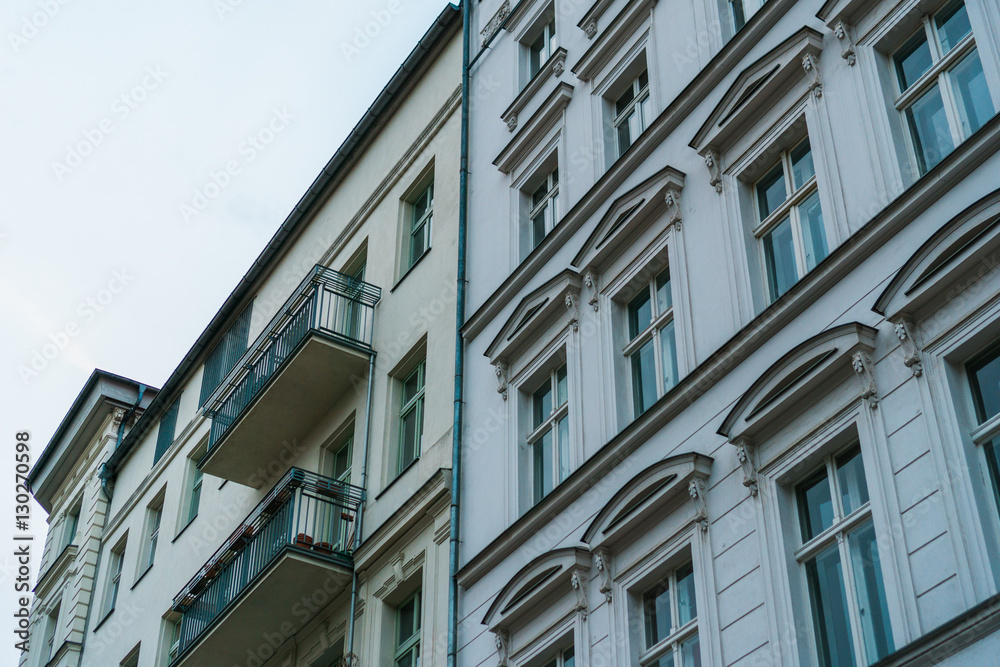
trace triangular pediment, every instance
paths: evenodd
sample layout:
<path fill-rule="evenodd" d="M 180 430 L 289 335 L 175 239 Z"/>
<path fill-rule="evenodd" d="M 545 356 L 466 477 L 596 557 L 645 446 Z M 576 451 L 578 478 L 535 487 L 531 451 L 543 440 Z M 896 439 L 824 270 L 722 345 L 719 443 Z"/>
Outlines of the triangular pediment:
<path fill-rule="evenodd" d="M 572 316 L 566 302 L 567 296 L 571 296 L 571 301 L 579 296 L 582 280 L 578 272 L 568 269 L 563 271 L 523 298 L 487 349 L 486 356 L 494 363 L 512 358 L 526 344 L 537 337 L 538 332 L 560 315 L 564 315 L 568 318 Z"/>
<path fill-rule="evenodd" d="M 666 195 L 669 190 L 679 195 L 684 185 L 685 174 L 668 165 L 652 176 L 619 197 L 609 206 L 571 264 L 582 269 L 599 268 L 624 244 L 628 243 L 631 239 L 667 209 Z"/>
<path fill-rule="evenodd" d="M 822 34 L 810 28 L 804 27 L 742 71 L 699 130 L 690 145 L 701 153 L 710 147 L 722 148 L 737 130 L 773 106 L 774 99 L 796 80 L 808 78 L 803 65 L 803 58 L 808 55 L 818 59 L 822 46 Z"/>

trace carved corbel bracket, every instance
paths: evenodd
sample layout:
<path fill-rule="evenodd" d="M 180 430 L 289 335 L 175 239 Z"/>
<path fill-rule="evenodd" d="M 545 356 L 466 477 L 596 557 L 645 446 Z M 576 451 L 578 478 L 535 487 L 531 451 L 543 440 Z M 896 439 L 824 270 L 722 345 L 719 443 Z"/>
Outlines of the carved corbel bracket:
<path fill-rule="evenodd" d="M 586 589 L 586 574 L 584 570 L 580 568 L 574 568 L 571 574 L 570 582 L 576 597 L 576 603 L 574 607 L 574 611 L 578 612 L 582 619 L 586 619 L 589 610 L 588 607 Z"/>
<path fill-rule="evenodd" d="M 507 363 L 503 361 L 498 361 L 494 366 L 498 382 L 498 388 L 497 390 L 501 395 L 506 402 L 508 395 L 509 367 Z"/>
<path fill-rule="evenodd" d="M 856 63 L 856 56 L 855 45 L 851 35 L 851 27 L 843 21 L 839 21 L 834 27 L 834 33 L 841 44 L 842 54 L 842 58 L 846 60 L 849 66 L 854 66 Z"/>
<path fill-rule="evenodd" d="M 743 483 L 749 490 L 752 496 L 758 495 L 758 482 L 756 460 L 756 449 L 754 444 L 751 439 L 745 436 L 739 436 L 733 443 L 736 447 L 737 458 L 743 471 L 744 478 Z"/>
<path fill-rule="evenodd" d="M 552 66 L 552 72 L 555 77 L 559 77 L 565 72 L 565 65 L 566 51 L 560 51 L 553 57 Z"/>
<path fill-rule="evenodd" d="M 859 379 L 862 389 L 861 396 L 872 410 L 876 409 L 879 401 L 876 382 L 873 372 L 873 363 L 871 357 L 865 352 L 857 351 L 852 358 L 852 366 Z"/>
<path fill-rule="evenodd" d="M 701 479 L 696 479 L 689 482 L 689 494 L 695 506 L 696 514 L 698 518 L 698 522 L 703 532 L 707 532 L 709 525 L 706 499 L 707 489 L 705 481 Z"/>
<path fill-rule="evenodd" d="M 813 94 L 816 98 L 822 97 L 822 84 L 820 77 L 818 57 L 812 54 L 805 54 L 802 59 L 802 66 L 806 74 L 808 81 L 808 86 L 807 90 Z"/>
<path fill-rule="evenodd" d="M 584 284 L 590 291 L 590 295 L 588 299 L 588 303 L 596 313 L 599 309 L 599 305 L 597 281 L 596 277 L 592 271 L 588 271 L 584 276 Z"/>
<path fill-rule="evenodd" d="M 565 295 L 564 302 L 568 311 L 570 314 L 570 323 L 574 331 L 578 331 L 580 318 L 579 313 L 579 295 L 571 292 Z"/>
<path fill-rule="evenodd" d="M 498 656 L 498 667 L 507 667 L 509 659 L 510 637 L 509 632 L 503 628 L 498 628 L 494 630 L 495 638 L 495 644 Z"/>
<path fill-rule="evenodd" d="M 600 588 L 600 592 L 604 594 L 606 602 L 610 603 L 612 599 L 612 579 L 610 569 L 610 563 L 611 555 L 608 549 L 602 547 L 594 551 L 594 559 L 596 568 L 601 581 Z"/>
<path fill-rule="evenodd" d="M 517 114 L 512 114 L 508 119 L 506 123 L 509 132 L 513 132 L 516 128 L 518 123 L 518 119 Z"/>
<path fill-rule="evenodd" d="M 894 330 L 896 335 L 900 341 L 904 356 L 903 359 L 904 365 L 910 369 L 914 377 L 918 377 L 922 375 L 922 363 L 919 351 L 916 344 L 913 333 L 913 325 L 911 321 L 907 319 L 903 319 L 895 324 Z"/>
<path fill-rule="evenodd" d="M 672 183 L 667 186 L 665 196 L 665 202 L 669 213 L 668 224 L 673 225 L 676 232 L 680 231 L 682 222 L 681 197 L 681 186 Z"/>
<path fill-rule="evenodd" d="M 710 148 L 704 157 L 706 165 L 709 171 L 710 179 L 710 184 L 715 187 L 716 192 L 721 194 L 722 190 L 721 167 L 720 156 L 717 150 Z"/>
<path fill-rule="evenodd" d="M 126 410 L 122 408 L 116 407 L 112 411 L 113 417 L 113 428 L 119 428 L 126 414 Z"/>
<path fill-rule="evenodd" d="M 583 26 L 583 29 L 588 39 L 593 39 L 596 35 L 598 31 L 598 27 L 596 19 L 592 19 Z"/>

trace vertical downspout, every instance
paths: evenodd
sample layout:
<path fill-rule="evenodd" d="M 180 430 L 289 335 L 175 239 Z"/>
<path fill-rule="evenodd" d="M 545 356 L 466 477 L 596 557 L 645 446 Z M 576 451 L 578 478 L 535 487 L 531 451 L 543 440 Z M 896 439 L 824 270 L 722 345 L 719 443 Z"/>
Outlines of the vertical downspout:
<path fill-rule="evenodd" d="M 454 404 L 452 468 L 450 515 L 447 666 L 455 667 L 457 658 L 458 596 L 457 572 L 459 559 L 459 534 L 462 432 L 463 418 L 464 345 L 461 331 L 465 318 L 467 210 L 467 185 L 469 142 L 469 109 L 470 105 L 469 84 L 471 0 L 462 0 L 462 49 L 460 177 L 457 275 Z"/>
<path fill-rule="evenodd" d="M 357 549 L 361 542 L 362 527 L 364 514 L 363 510 L 367 500 L 367 476 L 370 436 L 371 408 L 376 353 L 372 352 L 370 356 L 365 413 L 364 451 L 361 474 L 361 487 L 363 491 L 362 508 L 357 514 L 356 525 L 352 549 L 352 555 Z M 348 637 L 345 658 L 353 655 L 357 595 L 358 579 L 356 568 L 352 568 L 352 583 L 348 624 Z"/>

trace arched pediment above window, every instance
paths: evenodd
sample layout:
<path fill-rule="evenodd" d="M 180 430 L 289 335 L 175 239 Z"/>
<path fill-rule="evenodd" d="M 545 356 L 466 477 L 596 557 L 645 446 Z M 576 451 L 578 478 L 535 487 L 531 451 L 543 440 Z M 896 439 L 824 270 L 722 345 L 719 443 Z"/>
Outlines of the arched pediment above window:
<path fill-rule="evenodd" d="M 877 402 L 870 355 L 874 350 L 877 329 L 856 322 L 835 327 L 821 333 L 795 347 L 775 363 L 750 386 L 724 420 L 718 432 L 734 443 L 746 438 L 753 439 L 755 435 L 773 425 L 779 418 L 785 420 L 808 407 L 816 397 L 853 375 L 857 375 L 861 382 L 860 394 L 873 408 Z"/>
<path fill-rule="evenodd" d="M 583 536 L 583 541 L 593 549 L 606 548 L 614 551 L 615 547 L 636 530 L 656 522 L 657 518 L 665 515 L 664 511 L 671 503 L 680 500 L 695 500 L 692 520 L 705 520 L 702 495 L 700 503 L 691 488 L 691 482 L 707 480 L 713 462 L 713 458 L 697 453 L 686 453 L 661 460 L 639 473 L 614 495 L 594 519 Z M 698 486 L 697 493 L 704 494 L 704 486 Z"/>
<path fill-rule="evenodd" d="M 742 71 L 692 140 L 690 146 L 703 155 L 713 147 L 722 150 L 730 141 L 732 136 L 746 127 L 758 116 L 771 108 L 776 97 L 782 94 L 796 81 L 804 79 L 807 83 L 806 89 L 817 93 L 821 92 L 818 65 L 823 39 L 820 33 L 808 27 L 804 27 Z"/>
<path fill-rule="evenodd" d="M 494 633 L 499 628 L 510 630 L 525 620 L 531 612 L 541 605 L 551 605 L 553 601 L 574 593 L 573 574 L 579 577 L 590 570 L 592 559 L 590 552 L 586 549 L 578 547 L 569 547 L 550 551 L 536 558 L 514 575 L 498 594 L 482 621 Z"/>
<path fill-rule="evenodd" d="M 922 310 L 937 307 L 954 298 L 957 292 L 956 287 L 967 288 L 981 280 L 984 274 L 994 271 L 1000 262 L 1000 190 L 996 190 L 967 208 L 932 235 L 902 266 L 876 301 L 873 310 L 895 323 L 913 316 Z"/>

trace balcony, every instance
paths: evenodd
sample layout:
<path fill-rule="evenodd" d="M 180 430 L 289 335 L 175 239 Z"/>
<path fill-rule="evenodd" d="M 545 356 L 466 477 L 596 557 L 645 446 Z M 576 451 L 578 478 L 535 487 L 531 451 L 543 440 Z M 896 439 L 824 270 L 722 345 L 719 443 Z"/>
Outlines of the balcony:
<path fill-rule="evenodd" d="M 272 462 L 287 459 L 290 445 L 301 439 L 345 392 L 366 382 L 372 341 L 374 310 L 381 293 L 379 288 L 322 266 L 316 266 L 306 277 L 212 395 L 206 400 L 206 411 L 212 420 L 208 451 L 201 463 L 204 473 L 258 488 L 264 483 L 260 472 Z"/>
<path fill-rule="evenodd" d="M 173 610 L 182 614 L 178 654 L 172 666 L 195 667 L 240 664 L 246 660 L 247 648 L 267 643 L 267 638 L 287 633 L 289 626 L 298 631 L 323 605 L 302 605 L 302 599 L 313 600 L 321 588 L 328 602 L 349 586 L 354 568 L 351 554 L 355 526 L 365 494 L 362 489 L 292 467 L 174 599 Z"/>

